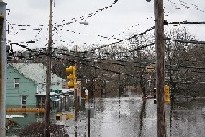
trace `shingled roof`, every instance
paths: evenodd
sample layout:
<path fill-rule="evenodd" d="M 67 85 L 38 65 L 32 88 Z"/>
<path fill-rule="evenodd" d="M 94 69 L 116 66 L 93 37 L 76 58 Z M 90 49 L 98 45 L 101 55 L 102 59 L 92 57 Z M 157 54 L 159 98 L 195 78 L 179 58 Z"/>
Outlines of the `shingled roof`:
<path fill-rule="evenodd" d="M 14 69 L 18 70 L 21 75 L 22 73 L 25 77 L 30 79 L 36 82 L 37 83 L 46 83 L 46 66 L 45 66 L 41 63 L 9 63 L 8 66 L 10 65 L 10 66 L 14 67 Z M 54 83 L 52 84 L 56 83 L 60 83 L 62 80 L 63 79 L 59 77 L 55 74 L 51 74 L 51 84 Z"/>

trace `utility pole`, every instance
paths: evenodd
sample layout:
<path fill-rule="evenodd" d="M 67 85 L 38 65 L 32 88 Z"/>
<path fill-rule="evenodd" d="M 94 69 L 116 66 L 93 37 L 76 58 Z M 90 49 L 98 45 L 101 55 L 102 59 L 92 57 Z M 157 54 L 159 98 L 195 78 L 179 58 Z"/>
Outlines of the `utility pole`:
<path fill-rule="evenodd" d="M 90 137 L 90 107 L 89 105 L 88 114 L 88 137 Z"/>
<path fill-rule="evenodd" d="M 7 64 L 6 59 L 6 34 L 5 27 L 6 9 L 6 3 L 5 3 L 1 0 L 0 1 L 0 41 L 1 39 L 0 44 L 0 137 L 2 137 L 6 136 L 6 126 L 5 128 L 6 122 L 5 124 L 6 116 L 6 106 L 5 102 L 6 98 L 6 68 Z"/>
<path fill-rule="evenodd" d="M 118 89 L 119 87 L 118 91 L 119 89 L 118 94 L 120 100 L 121 94 L 121 77 L 120 79 L 121 75 L 121 72 L 119 72 L 118 77 Z"/>
<path fill-rule="evenodd" d="M 75 111 L 75 137 L 77 137 L 77 124 L 78 110 L 78 102 L 77 89 L 77 85 L 76 86 L 75 84 L 77 84 L 77 71 L 78 68 L 77 67 L 78 59 L 76 58 L 75 66 L 76 70 L 76 79 L 74 81 L 74 99 Z M 76 50 L 75 48 L 76 51 L 75 52 L 77 58 L 77 46 L 76 44 Z"/>
<path fill-rule="evenodd" d="M 156 81 L 157 99 L 157 137 L 166 137 L 166 129 L 165 118 L 164 99 L 164 87 L 165 77 L 164 79 L 165 73 L 165 66 L 164 62 L 165 52 L 165 46 L 164 27 L 164 13 L 163 4 L 163 0 L 154 0 L 154 4 L 155 22 L 155 46 L 157 55 L 156 72 Z"/>
<path fill-rule="evenodd" d="M 49 25 L 49 37 L 48 41 L 47 56 L 47 63 L 46 80 L 46 94 L 45 111 L 46 109 L 45 114 L 45 135 L 43 136 L 47 137 L 50 137 L 50 128 L 49 130 L 50 124 L 50 94 L 51 78 L 51 67 L 52 51 L 52 42 L 53 44 L 52 37 L 52 6 L 53 0 L 50 0 L 50 8 Z"/>

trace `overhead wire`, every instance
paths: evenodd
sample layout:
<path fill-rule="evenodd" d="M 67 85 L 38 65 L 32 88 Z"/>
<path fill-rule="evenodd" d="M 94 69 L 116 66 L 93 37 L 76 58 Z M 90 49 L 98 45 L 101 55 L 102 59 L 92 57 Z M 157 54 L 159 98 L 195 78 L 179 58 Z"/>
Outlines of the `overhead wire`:
<path fill-rule="evenodd" d="M 110 8 L 115 4 L 119 1 L 118 0 L 114 0 L 114 1 L 111 5 L 107 6 L 104 7 L 99 9 L 94 12 L 88 14 L 87 17 L 88 18 L 89 18 L 96 15 L 99 11 L 102 11 Z M 76 19 L 78 18 L 72 18 L 71 21 L 71 22 L 69 22 L 62 24 L 57 24 L 57 22 L 53 24 L 56 25 L 53 27 L 58 27 L 71 24 L 72 23 L 79 21 Z M 42 30 L 42 29 L 43 28 L 39 29 L 38 33 L 36 34 L 34 39 L 38 41 L 40 40 L 36 39 L 38 35 L 39 35 Z M 22 25 L 21 24 L 16 26 L 20 27 L 25 27 L 30 26 L 31 28 L 31 25 L 24 25 L 26 24 Z M 24 28 L 20 28 L 19 30 L 18 33 L 17 31 L 15 35 L 17 35 L 19 32 L 20 31 L 24 30 L 28 30 Z M 80 16 L 80 20 L 84 20 L 84 16 Z M 76 33 L 75 31 L 71 31 L 69 32 Z M 66 22 L 66 20 L 61 21 L 64 22 Z M 55 7 L 55 3 L 54 1 L 54 5 Z M 42 26 L 44 25 L 40 25 L 38 26 Z M 12 29 L 14 28 L 12 25 Z M 72 22 L 73 21 L 74 19 L 74 22 Z M 36 28 L 35 30 L 37 30 Z M 69 31 L 68 29 L 67 31 Z M 79 32 L 78 34 L 80 34 Z"/>

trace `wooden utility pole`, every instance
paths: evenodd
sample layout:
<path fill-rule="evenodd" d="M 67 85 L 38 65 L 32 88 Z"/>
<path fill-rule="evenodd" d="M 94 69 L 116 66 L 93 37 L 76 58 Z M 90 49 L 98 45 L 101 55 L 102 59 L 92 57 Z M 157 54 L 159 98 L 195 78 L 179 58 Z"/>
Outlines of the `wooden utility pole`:
<path fill-rule="evenodd" d="M 90 107 L 89 105 L 88 114 L 88 137 L 90 137 Z"/>
<path fill-rule="evenodd" d="M 7 65 L 6 58 L 6 33 L 5 29 L 6 11 L 6 3 L 5 3 L 1 0 L 0 1 L 0 137 L 2 137 L 6 136 L 6 126 L 5 128 L 6 122 L 5 123 L 6 119 L 6 63 Z"/>
<path fill-rule="evenodd" d="M 5 104 L 4 99 L 5 101 L 3 94 L 4 90 L 3 92 L 2 85 L 3 85 L 2 83 L 3 79 L 2 74 L 2 65 L 3 67 L 2 62 L 2 45 L 0 41 L 0 114 L 1 116 L 4 112 L 2 111 L 5 111 L 5 106 L 4 102 Z M 3 25 L 4 19 L 1 15 L 0 18 L 0 40 L 2 39 L 2 35 Z M 5 120 L 1 118 L 0 121 L 0 132 L 2 132 L 6 133 L 5 132 L 3 128 L 5 128 L 3 124 L 5 124 Z M 1 136 L 1 133 L 0 134 Z"/>
<path fill-rule="evenodd" d="M 46 109 L 45 114 L 45 137 L 50 137 L 50 128 L 49 130 L 50 122 L 50 94 L 51 78 L 51 67 L 52 51 L 52 42 L 53 44 L 52 39 L 52 6 L 53 0 L 50 0 L 50 8 L 49 25 L 49 38 L 48 42 L 47 55 L 47 63 L 46 80 L 46 94 L 45 111 Z"/>
<path fill-rule="evenodd" d="M 165 48 L 164 29 L 164 13 L 163 4 L 163 0 L 154 0 L 154 4 L 155 22 L 155 44 L 157 56 L 156 71 L 156 81 L 157 99 L 157 137 L 166 137 L 166 131 L 165 118 L 164 99 L 164 85 L 165 79 L 164 81 L 165 72 L 164 70 L 165 66 L 164 62 L 165 52 Z"/>
<path fill-rule="evenodd" d="M 78 102 L 77 89 L 77 85 L 76 86 L 75 84 L 77 84 L 77 71 L 78 68 L 77 67 L 78 59 L 76 58 L 75 66 L 76 70 L 76 79 L 74 81 L 74 99 L 75 111 L 75 137 L 77 137 L 77 124 L 78 110 Z M 77 46 L 76 44 L 76 50 L 75 48 L 76 51 L 75 52 L 77 58 Z"/>

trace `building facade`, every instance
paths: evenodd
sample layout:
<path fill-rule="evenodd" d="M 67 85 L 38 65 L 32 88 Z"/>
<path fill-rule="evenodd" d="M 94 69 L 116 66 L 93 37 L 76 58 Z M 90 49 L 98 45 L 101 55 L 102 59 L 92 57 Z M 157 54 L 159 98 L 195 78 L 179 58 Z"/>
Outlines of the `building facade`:
<path fill-rule="evenodd" d="M 6 103 L 7 107 L 33 107 L 35 106 L 40 107 L 44 107 L 45 102 L 46 90 L 46 67 L 41 63 L 11 63 L 7 65 L 7 80 L 6 99 Z M 55 91 L 56 90 L 61 90 L 62 88 L 62 78 L 59 78 L 57 75 L 53 74 L 51 76 L 51 90 Z"/>

